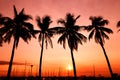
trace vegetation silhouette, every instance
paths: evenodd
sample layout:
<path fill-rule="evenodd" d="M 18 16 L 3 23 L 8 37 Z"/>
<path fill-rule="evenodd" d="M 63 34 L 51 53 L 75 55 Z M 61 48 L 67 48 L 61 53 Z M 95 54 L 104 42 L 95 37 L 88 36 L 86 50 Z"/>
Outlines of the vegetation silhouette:
<path fill-rule="evenodd" d="M 78 77 L 78 80 L 113 80 L 111 78 L 107 77 L 99 76 L 101 77 L 94 77 L 88 76 L 90 77 L 84 76 L 80 76 L 82 77 Z M 59 77 L 53 76 L 55 77 L 42 77 L 41 80 L 71 80 L 75 80 L 74 77 Z M 34 77 L 31 76 L 27 77 L 12 77 L 11 80 L 40 80 L 38 77 Z M 0 77 L 0 80 L 5 80 L 5 77 Z M 118 77 L 114 80 L 120 80 L 120 77 Z"/>
<path fill-rule="evenodd" d="M 2 47 L 3 39 L 1 31 L 0 34 L 0 47 Z M 0 14 L 0 28 L 3 22 L 4 18 L 2 15 L 2 14 Z"/>
<path fill-rule="evenodd" d="M 0 32 L 2 35 L 4 39 L 4 42 L 6 42 L 10 43 L 12 37 L 14 38 L 13 49 L 12 47 L 12 52 L 11 56 L 8 70 L 7 75 L 7 80 L 11 79 L 10 78 L 12 67 L 12 66 L 14 55 L 15 48 L 19 47 L 18 46 L 19 40 L 21 38 L 26 42 L 28 43 L 28 40 L 31 40 L 32 37 L 36 37 L 35 36 L 33 32 L 34 28 L 33 30 L 33 25 L 31 23 L 27 22 L 26 21 L 30 19 L 31 19 L 33 18 L 29 15 L 26 15 L 24 12 L 24 8 L 18 13 L 15 6 L 14 7 L 14 17 L 13 19 L 8 17 L 4 17 L 3 20 L 2 27 L 0 28 Z"/>
<path fill-rule="evenodd" d="M 91 25 L 90 25 L 87 27 L 84 28 L 89 32 L 90 32 L 89 37 L 88 36 L 89 40 L 93 38 L 94 35 L 95 42 L 99 44 L 100 44 L 101 48 L 102 47 L 104 54 L 105 57 L 108 65 L 109 71 L 112 78 L 113 76 L 113 72 L 111 67 L 110 62 L 107 55 L 104 47 L 105 39 L 109 39 L 109 37 L 106 33 L 110 34 L 114 32 L 110 29 L 105 27 L 105 25 L 107 25 L 109 23 L 108 20 L 106 20 L 99 16 L 100 17 L 92 16 L 89 18 L 91 21 Z"/>
<path fill-rule="evenodd" d="M 38 16 L 37 15 L 36 21 L 38 26 L 40 30 L 35 30 L 35 33 L 39 33 L 38 40 L 40 42 L 41 48 L 40 60 L 39 67 L 39 76 L 41 79 L 42 73 L 42 59 L 43 55 L 44 43 L 46 43 L 46 49 L 48 45 L 48 42 L 53 49 L 53 44 L 52 43 L 51 36 L 52 38 L 55 30 L 53 29 L 55 28 L 49 28 L 49 27 L 52 22 L 50 16 L 44 16 L 42 19 Z"/>
<path fill-rule="evenodd" d="M 87 38 L 82 34 L 78 32 L 81 28 L 82 30 L 82 27 L 78 25 L 75 25 L 76 21 L 80 16 L 79 14 L 75 19 L 74 16 L 74 15 L 70 13 L 69 13 L 67 14 L 66 15 L 65 21 L 64 19 L 60 19 L 59 18 L 58 23 L 60 23 L 64 26 L 60 27 L 56 27 L 57 34 L 62 34 L 58 40 L 58 43 L 63 44 L 63 48 L 65 49 L 66 39 L 68 41 L 68 45 L 70 49 L 72 61 L 74 74 L 74 78 L 77 79 L 76 68 L 75 62 L 73 54 L 73 51 L 78 49 L 78 43 L 82 44 L 82 42 L 86 42 L 86 40 Z"/>
<path fill-rule="evenodd" d="M 117 28 L 119 28 L 120 26 L 120 21 L 118 21 L 117 24 Z M 120 31 L 120 29 L 117 30 Z"/>

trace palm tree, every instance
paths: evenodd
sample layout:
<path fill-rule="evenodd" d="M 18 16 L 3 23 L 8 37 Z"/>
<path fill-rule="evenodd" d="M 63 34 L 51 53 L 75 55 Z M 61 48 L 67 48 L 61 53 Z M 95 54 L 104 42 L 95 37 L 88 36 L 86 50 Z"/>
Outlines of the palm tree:
<path fill-rule="evenodd" d="M 119 29 L 120 25 L 120 21 L 118 21 L 117 26 Z M 120 30 L 120 29 L 118 30 L 119 32 Z"/>
<path fill-rule="evenodd" d="M 44 41 L 46 44 L 46 49 L 48 44 L 48 42 L 53 49 L 53 46 L 51 38 L 53 36 L 53 32 L 52 29 L 54 28 L 49 28 L 49 27 L 52 22 L 50 16 L 44 16 L 42 19 L 38 16 L 37 15 L 36 21 L 38 26 L 40 30 L 36 30 L 37 33 L 39 33 L 38 41 L 40 42 L 41 48 L 40 60 L 39 67 L 39 76 L 41 79 L 42 73 L 42 61 L 43 53 L 44 45 Z"/>
<path fill-rule="evenodd" d="M 74 58 L 73 51 L 78 49 L 78 43 L 82 44 L 82 42 L 86 42 L 86 40 L 87 38 L 82 34 L 78 32 L 81 28 L 82 30 L 82 26 L 76 25 L 75 26 L 76 20 L 81 16 L 79 15 L 75 18 L 74 19 L 74 15 L 69 13 L 66 15 L 65 21 L 64 19 L 60 19 L 59 18 L 58 23 L 60 23 L 64 26 L 62 27 L 56 27 L 57 32 L 58 34 L 62 34 L 58 40 L 58 43 L 63 44 L 63 48 L 65 48 L 66 40 L 68 41 L 68 45 L 70 49 L 72 61 L 74 74 L 75 79 L 77 79 L 76 68 L 75 62 Z"/>
<path fill-rule="evenodd" d="M 108 23 L 108 20 L 106 20 L 99 16 L 100 17 L 96 17 L 94 16 L 93 18 L 93 16 L 89 18 L 92 22 L 92 24 L 87 27 L 86 26 L 86 30 L 90 32 L 89 37 L 88 36 L 89 40 L 93 38 L 94 35 L 95 41 L 97 43 L 99 43 L 102 48 L 107 62 L 108 66 L 111 76 L 112 77 L 113 77 L 113 73 L 109 60 L 104 47 L 105 39 L 109 39 L 109 37 L 106 33 L 110 34 L 114 32 L 110 29 L 105 27 L 105 25 L 109 24 Z"/>
<path fill-rule="evenodd" d="M 18 46 L 19 40 L 21 38 L 26 42 L 28 43 L 28 40 L 31 40 L 32 37 L 35 37 L 33 31 L 33 25 L 31 23 L 27 22 L 26 21 L 30 19 L 32 19 L 30 15 L 26 15 L 24 12 L 24 8 L 18 13 L 15 6 L 14 7 L 14 18 L 12 19 L 8 17 L 4 17 L 3 22 L 2 26 L 3 25 L 0 29 L 0 31 L 2 34 L 5 42 L 11 43 L 10 42 L 12 37 L 14 38 L 13 49 L 12 47 L 12 52 L 11 56 L 8 70 L 7 74 L 7 78 L 9 78 L 6 80 L 9 80 L 10 79 L 11 69 L 12 71 L 12 66 L 14 55 L 15 48 L 19 47 Z"/>

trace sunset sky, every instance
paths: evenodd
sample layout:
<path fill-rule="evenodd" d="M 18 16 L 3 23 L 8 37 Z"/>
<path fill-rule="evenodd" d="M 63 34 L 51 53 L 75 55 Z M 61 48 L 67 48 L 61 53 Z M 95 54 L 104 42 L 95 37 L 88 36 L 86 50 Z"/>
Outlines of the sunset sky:
<path fill-rule="evenodd" d="M 19 12 L 22 8 L 25 8 L 25 13 L 28 14 L 32 15 L 33 19 L 29 21 L 34 24 L 34 29 L 38 29 L 38 28 L 35 21 L 35 18 L 38 14 L 41 18 L 42 17 L 46 15 L 50 15 L 53 22 L 50 26 L 50 27 L 54 27 L 59 25 L 56 23 L 59 18 L 65 18 L 66 13 L 72 13 L 76 16 L 81 15 L 76 24 L 81 25 L 88 25 L 92 23 L 89 19 L 90 16 L 101 16 L 105 19 L 109 19 L 109 25 L 106 26 L 110 28 L 114 31 L 114 34 L 109 35 L 110 39 L 105 42 L 105 48 L 110 61 L 114 73 L 116 73 L 120 74 L 120 32 L 116 32 L 119 30 L 116 26 L 117 23 L 120 19 L 120 0 L 0 0 L 0 14 L 1 12 L 3 16 L 8 16 L 12 18 L 13 18 L 13 6 L 14 4 Z M 77 74 L 78 76 L 85 75 L 89 76 L 93 75 L 94 70 L 95 68 L 96 76 L 100 74 L 106 76 L 110 76 L 107 65 L 106 60 L 101 47 L 100 46 L 100 45 L 95 43 L 94 40 L 89 41 L 91 42 L 88 41 L 82 45 L 79 45 L 78 51 L 74 51 L 74 56 L 76 64 L 77 70 Z M 66 43 L 66 49 L 64 49 L 62 45 L 56 43 L 59 37 L 59 35 L 52 37 L 53 45 L 53 49 L 49 46 L 48 45 L 48 49 L 44 48 L 43 59 L 43 67 L 42 65 L 43 71 L 43 75 L 48 75 L 48 73 L 54 73 L 54 75 L 57 75 L 59 71 L 60 71 L 66 75 L 70 67 L 70 64 L 72 67 L 72 62 L 70 54 L 70 51 Z M 28 43 L 30 44 L 25 43 L 22 39 L 20 40 L 18 48 L 15 51 L 14 62 L 23 63 L 27 62 L 25 63 L 33 64 L 33 72 L 35 76 L 36 71 L 38 71 L 39 60 L 41 48 L 39 44 L 38 39 L 33 39 Z M 0 61 L 9 61 L 10 59 L 12 48 L 13 42 L 13 38 L 9 45 L 7 44 L 9 43 L 3 43 L 3 45 L 0 49 Z M 24 71 L 25 66 L 19 65 L 14 65 L 12 69 L 17 71 Z M 4 75 L 2 74 L 5 70 L 5 75 L 8 68 L 8 66 L 6 65 L 0 65 L 0 75 Z M 86 36 L 88 36 L 88 32 L 84 31 L 80 32 L 82 33 Z M 27 71 L 29 72 L 30 70 L 30 66 L 27 66 Z M 70 70 L 71 76 L 72 74 L 72 70 Z"/>

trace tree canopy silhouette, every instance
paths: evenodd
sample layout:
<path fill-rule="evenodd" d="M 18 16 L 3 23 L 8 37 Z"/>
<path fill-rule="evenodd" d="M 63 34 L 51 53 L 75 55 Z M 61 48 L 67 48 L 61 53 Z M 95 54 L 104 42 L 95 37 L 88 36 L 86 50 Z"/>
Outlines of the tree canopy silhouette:
<path fill-rule="evenodd" d="M 77 20 L 80 16 L 79 14 L 76 18 L 75 18 L 73 14 L 68 13 L 66 16 L 65 21 L 64 19 L 60 19 L 59 18 L 58 23 L 60 23 L 64 26 L 60 27 L 56 27 L 57 34 L 63 34 L 59 37 L 58 42 L 58 43 L 63 44 L 64 49 L 65 48 L 66 40 L 68 41 L 68 45 L 70 49 L 71 53 L 72 63 L 73 65 L 74 75 L 75 79 L 77 77 L 76 70 L 75 62 L 73 54 L 73 50 L 77 50 L 78 48 L 78 43 L 82 44 L 82 42 L 86 42 L 86 38 L 87 39 L 83 34 L 79 33 L 79 29 L 80 30 L 84 27 L 77 25 L 75 25 L 75 24 Z"/>
<path fill-rule="evenodd" d="M 1 33 L 4 39 L 4 41 L 10 43 L 12 36 L 14 39 L 14 40 L 12 52 L 10 60 L 9 67 L 7 75 L 8 80 L 10 79 L 10 76 L 12 67 L 12 63 L 13 61 L 15 48 L 19 47 L 18 46 L 18 44 L 21 37 L 27 44 L 29 39 L 30 41 L 32 37 L 35 37 L 34 33 L 33 30 L 34 32 L 33 25 L 31 23 L 27 22 L 29 19 L 33 19 L 32 18 L 31 16 L 24 13 L 24 8 L 18 13 L 15 6 L 14 7 L 14 17 L 13 19 L 8 17 L 4 17 L 3 19 L 2 26 L 0 29 L 0 33 Z"/>
<path fill-rule="evenodd" d="M 108 20 L 106 20 L 99 16 L 99 17 L 92 16 L 89 18 L 91 21 L 91 25 L 89 25 L 89 26 L 85 28 L 88 32 L 90 32 L 88 39 L 89 37 L 89 40 L 93 38 L 94 35 L 95 42 L 100 44 L 100 45 L 102 48 L 107 62 L 110 73 L 113 78 L 113 73 L 109 60 L 104 47 L 105 39 L 109 39 L 109 37 L 106 33 L 110 34 L 114 32 L 110 29 L 105 27 L 105 25 L 109 24 L 108 23 Z"/>

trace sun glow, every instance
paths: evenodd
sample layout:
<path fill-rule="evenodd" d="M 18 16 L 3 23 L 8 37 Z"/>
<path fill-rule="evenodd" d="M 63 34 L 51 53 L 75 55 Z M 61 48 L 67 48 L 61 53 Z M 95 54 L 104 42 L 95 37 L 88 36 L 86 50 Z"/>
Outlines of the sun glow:
<path fill-rule="evenodd" d="M 71 66 L 70 64 L 66 66 L 68 67 L 66 69 L 70 71 L 73 70 L 72 64 Z"/>

